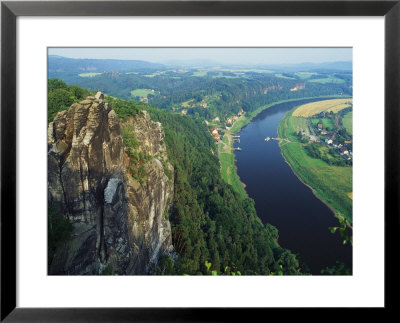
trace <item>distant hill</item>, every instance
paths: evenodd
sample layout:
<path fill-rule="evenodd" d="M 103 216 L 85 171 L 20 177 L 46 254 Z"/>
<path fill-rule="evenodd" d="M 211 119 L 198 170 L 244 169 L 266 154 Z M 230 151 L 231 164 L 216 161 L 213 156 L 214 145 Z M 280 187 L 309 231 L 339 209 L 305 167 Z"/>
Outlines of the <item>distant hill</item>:
<path fill-rule="evenodd" d="M 139 60 L 100 59 L 81 59 L 69 58 L 56 55 L 49 55 L 48 60 L 48 70 L 50 74 L 57 73 L 100 73 L 112 71 L 119 72 L 137 72 L 153 70 L 167 69 L 173 67 L 183 67 L 187 68 L 202 67 L 215 67 L 217 66 L 232 67 L 234 64 L 228 64 L 206 59 L 178 60 L 169 60 L 164 62 L 164 64 L 159 63 L 155 63 Z M 352 61 L 339 61 L 337 62 L 313 63 L 308 62 L 296 64 L 264 64 L 250 65 L 244 64 L 234 65 L 237 67 L 243 68 L 247 67 L 273 70 L 279 72 L 318 72 L 322 73 L 352 71 Z"/>
<path fill-rule="evenodd" d="M 321 63 L 314 63 L 308 62 L 292 64 L 229 64 L 212 60 L 204 59 L 194 59 L 190 60 L 170 60 L 162 62 L 170 67 L 198 68 L 199 67 L 207 68 L 211 67 L 240 68 L 254 68 L 267 69 L 279 72 L 318 72 L 322 73 L 352 71 L 352 61 L 325 62 Z"/>
<path fill-rule="evenodd" d="M 347 71 L 352 72 L 352 61 L 339 61 L 337 62 L 314 63 L 304 62 L 306 63 L 293 64 L 271 65 L 264 65 L 261 67 L 277 71 L 284 72 L 326 72 L 339 71 L 344 72 L 342 71 Z"/>
<path fill-rule="evenodd" d="M 192 59 L 190 60 L 172 60 L 164 61 L 164 64 L 174 67 L 205 67 L 203 68 L 210 67 L 214 67 L 224 65 L 221 63 L 213 60 L 207 59 Z"/>
<path fill-rule="evenodd" d="M 48 60 L 48 69 L 49 73 L 60 72 L 77 72 L 81 73 L 88 72 L 100 72 L 100 73 L 108 71 L 123 72 L 164 69 L 166 67 L 161 64 L 148 62 L 139 60 L 129 60 L 107 59 L 80 59 L 70 58 L 54 55 L 49 55 Z"/>

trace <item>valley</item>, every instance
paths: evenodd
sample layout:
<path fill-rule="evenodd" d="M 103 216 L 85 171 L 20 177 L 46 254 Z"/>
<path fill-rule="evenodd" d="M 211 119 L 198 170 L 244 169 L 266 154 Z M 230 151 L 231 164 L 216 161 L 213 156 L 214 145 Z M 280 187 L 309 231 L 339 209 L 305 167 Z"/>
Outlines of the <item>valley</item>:
<path fill-rule="evenodd" d="M 321 123 L 324 119 L 313 123 L 307 123 L 305 117 L 298 117 L 299 113 L 304 106 L 301 106 L 289 112 L 283 117 L 278 129 L 278 133 L 281 138 L 287 138 L 290 142 L 281 144 L 281 149 L 283 155 L 294 171 L 304 183 L 312 188 L 316 195 L 347 220 L 351 226 L 352 220 L 352 200 L 348 197 L 352 192 L 352 172 L 351 161 L 353 157 L 352 150 L 352 138 L 341 131 L 342 136 L 338 133 L 338 129 L 334 127 L 332 122 L 327 125 L 327 121 Z M 324 106 L 326 101 L 318 101 L 313 104 Z M 308 133 L 310 129 L 315 132 L 313 136 Z M 334 119 L 333 114 L 330 119 Z"/>
<path fill-rule="evenodd" d="M 49 254 L 49 273 L 60 275 L 104 274 L 123 275 L 318 275 L 327 268 L 336 274 L 351 274 L 351 246 L 342 247 L 342 237 L 328 229 L 338 225 L 337 213 L 352 226 L 352 87 L 351 66 L 342 63 L 280 66 L 196 65 L 166 65 L 137 60 L 75 59 L 49 55 L 48 110 L 49 215 L 51 219 Z M 335 269 L 338 261 L 345 265 L 345 270 Z M 326 254 L 323 246 L 333 251 Z M 314 222 L 310 228 L 303 224 Z"/>

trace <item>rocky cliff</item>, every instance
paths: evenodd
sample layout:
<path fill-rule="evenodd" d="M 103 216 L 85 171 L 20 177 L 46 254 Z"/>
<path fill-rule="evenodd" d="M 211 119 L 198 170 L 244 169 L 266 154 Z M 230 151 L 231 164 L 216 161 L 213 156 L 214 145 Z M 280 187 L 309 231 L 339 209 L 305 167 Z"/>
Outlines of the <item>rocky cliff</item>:
<path fill-rule="evenodd" d="M 153 122 L 145 111 L 121 124 L 113 110 L 105 103 L 103 94 L 98 92 L 95 97 L 89 97 L 82 102 L 73 104 L 68 111 L 59 112 L 53 121 L 48 125 L 48 196 L 49 204 L 58 204 L 63 214 L 73 225 L 72 238 L 64 247 L 57 251 L 49 266 L 49 274 L 101 274 L 105 268 L 111 268 L 117 274 L 149 274 L 157 263 L 159 255 L 173 252 L 170 224 L 166 216 L 173 193 L 173 176 L 166 176 L 174 171 L 168 161 L 164 142 L 164 132 L 161 124 Z M 139 161 L 132 159 L 125 146 L 122 129 L 134 136 L 137 144 L 134 150 L 147 158 Z M 141 179 L 133 176 L 134 167 L 141 167 L 145 170 Z"/>
<path fill-rule="evenodd" d="M 291 92 L 300 90 L 305 89 L 306 85 L 306 83 L 302 82 L 304 83 L 297 83 L 295 87 L 290 89 Z"/>
<path fill-rule="evenodd" d="M 264 87 L 263 93 L 266 94 L 267 94 L 272 91 L 279 91 L 283 89 L 283 87 L 282 86 L 278 84 L 279 85 L 275 85 L 269 86 L 265 88 Z"/>

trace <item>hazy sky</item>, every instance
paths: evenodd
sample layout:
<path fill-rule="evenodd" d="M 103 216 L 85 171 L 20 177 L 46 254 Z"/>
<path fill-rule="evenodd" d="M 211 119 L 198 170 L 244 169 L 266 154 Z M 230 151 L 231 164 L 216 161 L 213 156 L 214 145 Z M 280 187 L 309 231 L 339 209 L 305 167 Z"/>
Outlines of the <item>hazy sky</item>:
<path fill-rule="evenodd" d="M 106 58 L 136 60 L 142 60 L 152 62 L 164 63 L 173 60 L 212 60 L 220 63 L 233 64 L 290 64 L 306 62 L 317 63 L 323 62 L 348 61 L 352 61 L 352 48 L 49 48 L 49 54 L 73 58 Z"/>

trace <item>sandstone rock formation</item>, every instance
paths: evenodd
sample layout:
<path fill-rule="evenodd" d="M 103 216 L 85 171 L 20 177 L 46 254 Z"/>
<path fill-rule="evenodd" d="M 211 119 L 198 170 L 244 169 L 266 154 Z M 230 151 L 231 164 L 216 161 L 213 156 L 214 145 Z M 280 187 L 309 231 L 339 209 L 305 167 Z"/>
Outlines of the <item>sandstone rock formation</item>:
<path fill-rule="evenodd" d="M 264 88 L 263 92 L 265 95 L 269 93 L 267 92 L 275 91 L 279 91 L 283 89 L 284 88 L 280 85 L 272 85 L 270 86 L 269 86 L 265 88 Z"/>
<path fill-rule="evenodd" d="M 296 84 L 296 86 L 295 87 L 290 89 L 291 92 L 296 91 L 304 89 L 306 87 L 306 83 L 302 82 L 304 83 L 300 83 Z"/>
<path fill-rule="evenodd" d="M 145 111 L 139 115 L 124 122 L 123 126 L 129 126 L 133 131 L 139 144 L 138 149 L 150 157 L 145 165 L 146 173 L 143 181 L 139 182 L 131 176 L 128 168 L 129 158 L 125 150 L 120 121 L 114 111 L 105 103 L 103 94 L 98 92 L 95 97 L 88 97 L 82 102 L 73 104 L 68 111 L 59 112 L 53 121 L 48 125 L 48 199 L 50 204 L 60 204 L 63 213 L 73 224 L 72 238 L 63 249 L 56 253 L 49 267 L 49 274 L 101 274 L 106 266 L 111 266 L 115 274 L 149 274 L 157 263 L 159 255 L 173 252 L 170 224 L 165 215 L 169 208 L 173 193 L 173 182 L 166 175 L 165 166 L 172 172 L 173 168 L 168 162 L 165 146 L 163 142 L 164 132 L 160 123 L 153 122 Z"/>

